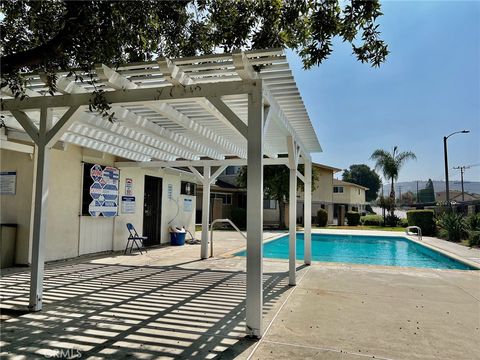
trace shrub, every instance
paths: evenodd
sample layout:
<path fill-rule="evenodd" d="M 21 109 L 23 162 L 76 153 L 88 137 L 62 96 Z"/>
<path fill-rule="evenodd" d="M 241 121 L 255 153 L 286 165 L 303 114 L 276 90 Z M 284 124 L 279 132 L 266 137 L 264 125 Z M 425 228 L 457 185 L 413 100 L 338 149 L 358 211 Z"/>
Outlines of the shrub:
<path fill-rule="evenodd" d="M 247 218 L 245 209 L 237 207 L 231 209 L 231 219 L 234 224 L 241 229 L 245 229 L 246 227 L 246 222 Z"/>
<path fill-rule="evenodd" d="M 422 234 L 426 236 L 430 236 L 434 235 L 436 230 L 434 218 L 434 210 L 411 210 L 407 212 L 407 216 L 408 226 L 417 226 L 421 228 Z"/>
<path fill-rule="evenodd" d="M 326 227 L 328 220 L 328 213 L 326 209 L 320 208 L 317 212 L 317 216 L 318 226 L 321 227 Z"/>
<path fill-rule="evenodd" d="M 385 221 L 386 225 L 392 227 L 396 227 L 398 223 L 399 225 L 400 219 L 400 218 L 395 215 L 392 215 L 390 214 L 386 216 L 386 220 Z"/>
<path fill-rule="evenodd" d="M 398 226 L 406 228 L 408 225 L 408 220 L 406 218 L 402 218 L 398 223 Z"/>
<path fill-rule="evenodd" d="M 446 212 L 441 216 L 439 223 L 440 227 L 445 231 L 448 240 L 454 242 L 458 242 L 463 239 L 468 235 L 467 230 L 468 227 L 465 218 L 460 214 L 452 212 Z"/>
<path fill-rule="evenodd" d="M 469 233 L 468 242 L 470 247 L 479 246 L 480 246 L 480 231 L 470 231 Z"/>
<path fill-rule="evenodd" d="M 469 228 L 471 230 L 480 230 L 480 214 L 472 214 L 468 216 L 466 220 Z"/>
<path fill-rule="evenodd" d="M 349 226 L 358 226 L 360 222 L 360 215 L 358 212 L 352 211 L 348 211 L 346 214 L 347 222 Z"/>
<path fill-rule="evenodd" d="M 383 217 L 380 215 L 367 215 L 361 217 L 360 221 L 362 225 L 371 226 L 381 226 L 383 223 Z"/>

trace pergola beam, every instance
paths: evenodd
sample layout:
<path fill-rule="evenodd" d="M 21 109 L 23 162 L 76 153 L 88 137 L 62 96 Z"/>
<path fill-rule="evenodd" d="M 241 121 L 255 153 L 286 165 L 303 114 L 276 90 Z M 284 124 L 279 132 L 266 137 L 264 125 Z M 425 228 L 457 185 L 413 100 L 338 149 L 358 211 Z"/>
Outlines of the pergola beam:
<path fill-rule="evenodd" d="M 107 91 L 104 94 L 105 101 L 112 104 L 117 104 L 122 103 L 127 104 L 155 102 L 161 100 L 203 98 L 209 96 L 219 97 L 219 96 L 245 94 L 250 93 L 255 87 L 255 83 L 248 81 L 229 81 L 230 82 L 196 84 L 185 86 L 165 86 L 145 88 Z M 29 97 L 22 100 L 18 99 L 2 99 L 3 111 L 38 109 L 44 107 L 50 108 L 80 106 L 88 106 L 95 96 L 94 94 L 88 93 L 82 94 L 74 94 L 58 95 L 47 97 Z"/>
<path fill-rule="evenodd" d="M 246 139 L 247 126 L 230 108 L 223 103 L 219 96 L 207 96 L 203 99 L 197 99 L 197 103 L 208 112 L 228 126 L 236 130 Z M 174 85 L 182 85 L 184 86 L 193 85 L 197 82 L 183 71 L 180 67 L 176 65 L 168 58 L 162 58 L 158 63 L 161 70 L 167 80 Z"/>
<path fill-rule="evenodd" d="M 172 106 L 164 102 L 154 102 L 146 105 L 147 107 L 164 116 L 191 132 L 201 136 L 209 141 L 225 150 L 230 154 L 242 157 L 245 157 L 245 153 L 240 149 L 229 141 L 225 139 L 209 129 L 199 124 L 177 110 Z M 115 89 L 137 89 L 141 87 L 105 65 L 99 65 L 96 67 L 97 71 L 97 75 Z"/>
<path fill-rule="evenodd" d="M 192 151 L 198 152 L 205 155 L 213 158 L 222 159 L 223 157 L 220 153 L 204 145 L 186 138 L 182 135 L 172 133 L 168 130 L 155 125 L 147 120 L 118 105 L 113 105 L 112 110 L 120 119 L 127 120 L 119 124 L 112 124 L 97 116 L 96 118 L 101 120 L 103 128 L 111 128 L 123 126 L 130 129 L 138 133 L 138 129 L 143 132 L 147 132 L 143 135 L 155 138 L 157 146 L 162 150 L 169 152 L 183 158 L 190 159 L 194 159 L 197 157 Z M 64 93 L 87 93 L 87 90 L 67 78 L 63 77 L 57 83 L 58 90 Z M 108 67 L 101 66 L 101 72 L 109 74 L 111 79 L 113 74 L 108 72 Z M 121 81 L 121 79 L 117 77 L 117 80 Z"/>
<path fill-rule="evenodd" d="M 230 166 L 247 166 L 247 159 L 226 159 L 224 160 L 178 160 L 166 162 L 164 161 L 156 161 L 134 162 L 116 162 L 114 166 L 121 168 L 135 167 L 140 168 L 157 168 L 169 166 L 170 167 L 186 167 L 193 166 L 198 167 L 207 166 L 212 166 L 212 167 L 225 165 Z M 289 161 L 288 157 L 280 157 L 278 158 L 263 158 L 263 165 L 288 165 Z M 300 158 L 298 163 L 303 163 L 302 158 Z"/>

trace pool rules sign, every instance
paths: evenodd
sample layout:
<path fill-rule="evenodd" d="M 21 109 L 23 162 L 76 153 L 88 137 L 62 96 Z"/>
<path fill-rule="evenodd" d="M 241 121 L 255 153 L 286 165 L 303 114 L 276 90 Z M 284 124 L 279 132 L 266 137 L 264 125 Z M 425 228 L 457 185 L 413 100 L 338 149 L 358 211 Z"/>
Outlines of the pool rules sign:
<path fill-rule="evenodd" d="M 95 217 L 103 216 L 104 217 L 112 217 L 118 215 L 119 179 L 119 169 L 109 166 L 104 166 L 97 164 L 92 164 L 84 163 L 82 215 L 89 215 Z"/>

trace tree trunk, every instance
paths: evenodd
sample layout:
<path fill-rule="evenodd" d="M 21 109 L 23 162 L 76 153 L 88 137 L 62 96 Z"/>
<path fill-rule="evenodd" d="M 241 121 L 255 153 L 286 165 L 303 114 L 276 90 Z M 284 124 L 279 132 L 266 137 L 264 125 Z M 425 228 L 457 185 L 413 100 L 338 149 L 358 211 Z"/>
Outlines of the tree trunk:
<path fill-rule="evenodd" d="M 277 199 L 279 206 L 279 229 L 284 229 L 286 228 L 285 219 L 285 208 L 286 204 L 284 200 L 282 199 L 279 200 Z"/>
<path fill-rule="evenodd" d="M 391 200 L 390 211 L 392 218 L 393 219 L 395 207 L 395 195 L 394 184 L 394 180 L 392 177 L 391 185 L 390 198 Z"/>

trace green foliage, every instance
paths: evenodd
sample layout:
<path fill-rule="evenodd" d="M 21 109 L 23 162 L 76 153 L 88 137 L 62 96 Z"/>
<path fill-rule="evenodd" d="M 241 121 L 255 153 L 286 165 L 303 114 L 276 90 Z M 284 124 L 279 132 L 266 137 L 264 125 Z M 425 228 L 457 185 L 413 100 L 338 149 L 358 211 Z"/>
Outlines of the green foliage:
<path fill-rule="evenodd" d="M 375 214 L 375 213 L 372 208 L 370 204 L 367 204 L 365 207 L 366 211 L 370 214 Z"/>
<path fill-rule="evenodd" d="M 13 90 L 22 84 L 16 77 L 20 70 L 29 72 L 40 71 L 49 74 L 67 70 L 88 76 L 97 62 L 117 66 L 127 62 L 148 61 L 162 56 L 169 57 L 192 56 L 212 53 L 221 49 L 226 52 L 238 49 L 258 49 L 275 47 L 290 48 L 299 54 L 306 69 L 318 65 L 330 56 L 333 50 L 333 38 L 338 37 L 351 45 L 354 54 L 359 61 L 378 66 L 385 61 L 388 54 L 387 45 L 381 40 L 377 22 L 382 14 L 380 0 L 344 2 L 340 1 L 242 0 L 112 1 L 30 1 L 2 0 L 0 7 L 2 15 L 0 46 L 2 50 L 1 61 L 2 87 L 9 84 Z M 52 83 L 51 91 L 56 86 Z"/>
<path fill-rule="evenodd" d="M 408 227 L 408 220 L 406 218 L 402 218 L 402 220 L 401 218 L 397 224 L 399 226 L 404 228 Z"/>
<path fill-rule="evenodd" d="M 355 165 L 350 165 L 349 169 L 345 169 L 342 176 L 342 180 L 369 188 L 366 192 L 366 201 L 372 201 L 376 199 L 378 191 L 381 185 L 381 180 L 377 173 L 365 164 L 353 164 Z"/>
<path fill-rule="evenodd" d="M 468 216 L 467 215 L 466 222 L 467 220 L 467 224 L 470 230 L 480 230 L 480 214 L 472 214 Z"/>
<path fill-rule="evenodd" d="M 415 200 L 415 194 L 412 193 L 414 192 L 408 191 L 401 194 L 400 203 L 400 204 L 405 205 L 410 205 L 414 204 Z"/>
<path fill-rule="evenodd" d="M 380 215 L 365 215 L 367 216 L 362 216 L 360 219 L 361 224 L 367 226 L 381 226 L 383 223 L 383 217 Z"/>
<path fill-rule="evenodd" d="M 393 203 L 393 202 L 392 198 L 388 197 L 379 196 L 377 203 L 382 209 L 390 209 Z"/>
<path fill-rule="evenodd" d="M 326 227 L 328 222 L 328 214 L 327 210 L 320 208 L 317 212 L 317 222 L 319 227 Z"/>
<path fill-rule="evenodd" d="M 360 215 L 358 212 L 352 211 L 348 211 L 346 214 L 347 224 L 350 226 L 358 226 L 360 222 Z"/>
<path fill-rule="evenodd" d="M 390 211 L 391 215 L 394 216 L 395 202 L 395 190 L 394 186 L 395 182 L 398 178 L 400 170 L 406 162 L 408 160 L 412 159 L 416 159 L 416 155 L 410 151 L 398 152 L 398 147 L 394 146 L 392 153 L 382 149 L 378 149 L 373 152 L 370 158 L 376 162 L 375 169 L 382 171 L 383 175 L 385 179 L 390 180 L 391 184 L 390 199 L 391 197 Z"/>
<path fill-rule="evenodd" d="M 435 202 L 434 186 L 432 181 L 433 180 L 429 179 L 426 185 L 425 189 L 423 189 L 419 190 L 418 195 L 418 202 L 421 203 L 428 203 Z"/>
<path fill-rule="evenodd" d="M 479 246 L 480 246 L 480 231 L 469 231 L 468 236 L 468 243 L 470 247 Z"/>
<path fill-rule="evenodd" d="M 439 225 L 443 233 L 445 233 L 449 241 L 458 242 L 468 236 L 467 230 L 468 226 L 464 217 L 460 214 L 450 211 L 444 213 L 441 217 L 439 221 Z"/>
<path fill-rule="evenodd" d="M 423 235 L 427 236 L 431 236 L 435 234 L 436 229 L 435 225 L 434 214 L 435 214 L 433 210 L 411 210 L 407 212 L 407 216 L 408 226 L 417 226 L 421 228 Z"/>
<path fill-rule="evenodd" d="M 268 165 L 264 167 L 264 198 L 267 199 L 277 200 L 279 204 L 279 228 L 285 228 L 285 203 L 287 202 L 289 195 L 289 168 L 283 165 Z M 242 188 L 247 188 L 247 178 L 248 174 L 247 167 L 243 166 L 240 170 L 237 176 L 237 185 Z M 319 171 L 316 167 L 312 167 L 312 193 L 317 187 L 320 176 Z M 302 181 L 297 181 L 297 187 L 298 191 L 303 191 L 304 185 Z M 297 169 L 302 173 L 304 172 L 304 167 L 302 163 Z"/>
<path fill-rule="evenodd" d="M 400 224 L 401 219 L 395 215 L 393 214 L 388 214 L 385 219 L 385 223 L 386 225 L 391 227 L 395 227 Z"/>
<path fill-rule="evenodd" d="M 233 207 L 231 211 L 231 219 L 234 224 L 241 229 L 246 229 L 247 215 L 246 210 L 242 208 L 237 207 Z"/>

